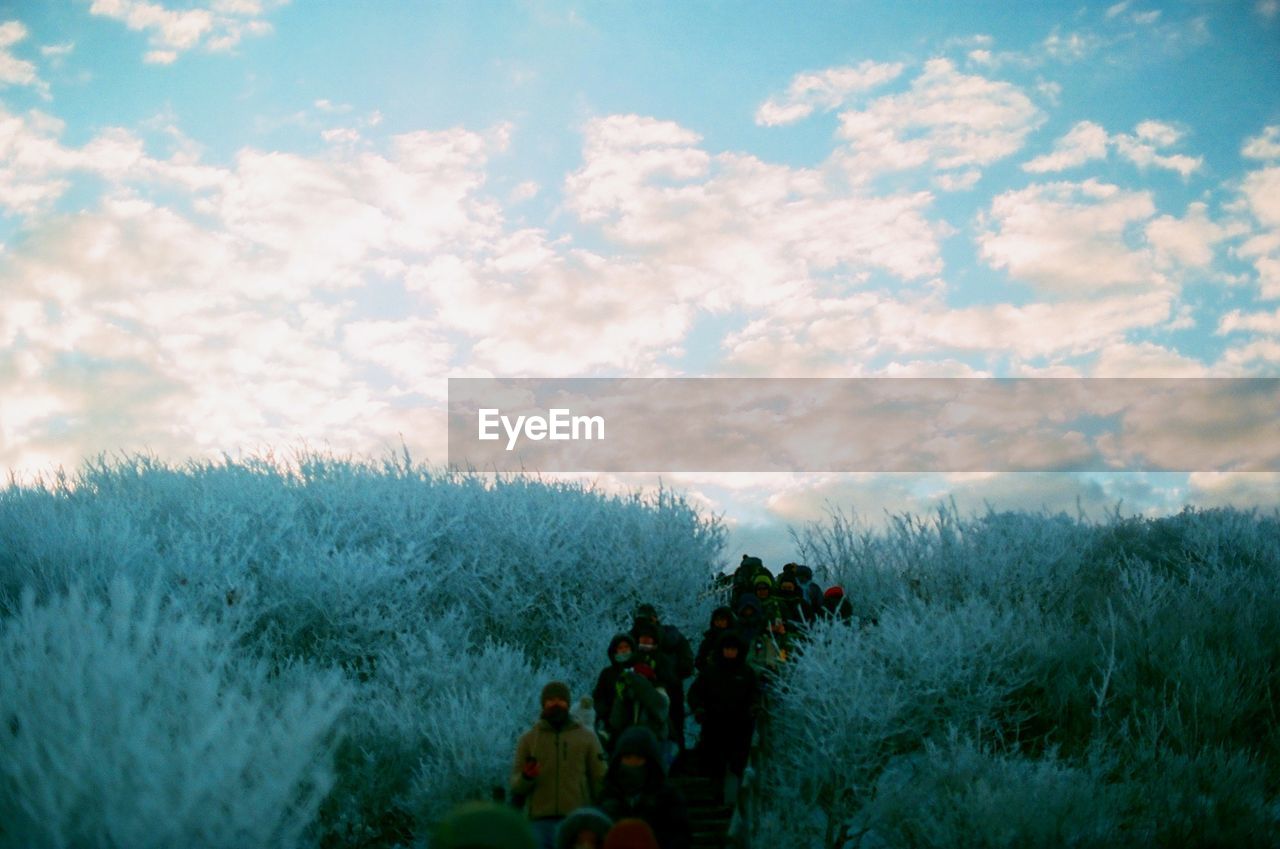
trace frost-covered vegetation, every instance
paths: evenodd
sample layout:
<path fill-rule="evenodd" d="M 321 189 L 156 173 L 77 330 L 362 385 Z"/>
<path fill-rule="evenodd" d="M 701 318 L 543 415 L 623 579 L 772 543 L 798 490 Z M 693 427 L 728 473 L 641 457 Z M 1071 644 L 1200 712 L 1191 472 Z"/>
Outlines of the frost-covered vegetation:
<path fill-rule="evenodd" d="M 764 786 L 772 788 L 756 845 L 808 847 L 1280 846 L 1280 522 L 1277 517 L 1229 510 L 1191 512 L 1155 520 L 1116 517 L 1094 525 L 1065 517 L 1001 512 L 964 520 L 945 508 L 929 519 L 897 517 L 886 531 L 870 531 L 839 511 L 795 535 L 804 560 L 829 565 L 828 581 L 842 583 L 857 606 L 858 625 L 821 627 L 787 673 L 774 706 L 768 750 L 761 759 Z"/>
<path fill-rule="evenodd" d="M 610 635 L 627 623 L 637 601 L 651 600 L 675 621 L 701 621 L 710 576 L 719 565 L 724 529 L 673 494 L 610 496 L 580 485 L 435 472 L 397 457 L 379 465 L 308 454 L 284 465 L 266 459 L 171 466 L 142 457 L 93 463 L 74 476 L 0 491 L 0 846 L 383 846 L 422 841 L 428 825 L 459 800 L 488 797 L 504 781 L 516 738 L 536 715 L 538 690 L 551 677 L 565 678 L 578 693 L 590 690 Z"/>
<path fill-rule="evenodd" d="M 423 846 L 428 825 L 459 800 L 487 797 L 505 778 L 515 739 L 536 715 L 536 693 L 553 676 L 586 693 L 605 660 L 604 648 L 639 600 L 650 600 L 694 639 L 718 600 L 706 588 L 723 555 L 724 529 L 674 494 L 611 496 L 580 485 L 437 472 L 396 457 L 379 464 L 306 454 L 287 464 L 266 459 L 171 466 L 141 457 L 88 465 L 76 477 L 0 490 L 0 846 Z M 903 515 L 875 532 L 838 513 L 797 533 L 797 557 L 849 591 L 859 622 L 817 628 L 783 673 L 760 766 L 763 811 L 753 845 L 781 849 L 962 846 L 1275 846 L 1280 789 L 1280 520 L 1232 509 L 1094 524 L 1063 516 L 999 513 L 964 519 L 948 508 L 927 519 Z"/>

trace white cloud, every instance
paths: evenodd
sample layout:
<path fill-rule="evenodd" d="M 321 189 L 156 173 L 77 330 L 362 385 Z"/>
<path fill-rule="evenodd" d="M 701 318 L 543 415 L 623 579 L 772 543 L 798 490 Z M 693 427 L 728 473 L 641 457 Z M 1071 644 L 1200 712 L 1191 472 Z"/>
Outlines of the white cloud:
<path fill-rule="evenodd" d="M 1056 141 L 1052 152 L 1035 158 L 1022 166 L 1023 170 L 1034 173 L 1054 172 L 1077 166 L 1089 161 L 1105 158 L 1107 154 L 1108 136 L 1105 130 L 1099 125 L 1089 121 L 1078 122 L 1065 136 Z"/>
<path fill-rule="evenodd" d="M 1181 138 L 1182 132 L 1170 125 L 1155 121 L 1144 121 L 1137 126 L 1134 135 L 1120 134 L 1111 139 L 1119 154 L 1141 167 L 1155 166 L 1175 171 L 1185 178 L 1198 169 L 1203 163 L 1203 157 L 1193 157 L 1182 154 L 1162 155 L 1157 150 L 1176 144 Z"/>
<path fill-rule="evenodd" d="M 1241 193 L 1245 206 L 1259 225 L 1256 232 L 1237 248 L 1238 256 L 1253 262 L 1259 284 L 1261 296 L 1265 299 L 1280 298 L 1280 166 L 1269 166 L 1249 173 L 1241 183 Z"/>
<path fill-rule="evenodd" d="M 149 49 L 143 59 L 150 64 L 168 64 L 174 62 L 181 53 L 199 47 L 211 52 L 227 51 L 233 48 L 246 36 L 260 36 L 271 32 L 271 25 L 263 19 L 268 10 L 264 3 L 248 0 L 206 0 L 178 10 L 150 0 L 93 0 L 89 14 L 105 17 L 122 22 L 131 30 L 147 33 Z M 288 0 L 273 0 L 272 7 Z"/>
<path fill-rule="evenodd" d="M 1113 148 L 1123 157 L 1143 168 L 1154 166 L 1173 170 L 1186 178 L 1203 164 L 1203 157 L 1193 157 L 1183 154 L 1164 155 L 1157 151 L 1179 143 L 1183 133 L 1173 126 L 1161 122 L 1148 120 L 1138 124 L 1133 134 L 1108 135 L 1100 125 L 1089 121 L 1079 122 L 1063 137 L 1056 142 L 1052 152 L 1035 158 L 1022 166 L 1024 170 L 1034 173 L 1057 172 L 1095 160 L 1106 158 L 1109 147 Z"/>
<path fill-rule="evenodd" d="M 899 77 L 904 67 L 901 63 L 878 63 L 868 60 L 855 67 L 834 67 L 819 72 L 799 74 L 793 78 L 784 97 L 770 99 L 760 106 L 755 117 L 756 123 L 763 126 L 775 126 L 793 123 L 810 115 L 816 109 L 830 110 L 839 107 L 852 95 L 878 87 Z"/>
<path fill-rule="evenodd" d="M 1243 156 L 1254 159 L 1267 160 L 1280 158 L 1280 125 L 1270 125 L 1265 127 L 1261 135 L 1248 139 L 1241 151 Z"/>
<path fill-rule="evenodd" d="M 1134 344 L 1127 343 L 1114 345 L 1104 348 L 1095 363 L 1091 373 L 1092 377 L 1149 378 L 1188 378 L 1209 376 L 1212 370 L 1203 362 L 1149 342 Z"/>
<path fill-rule="evenodd" d="M 1275 0 L 1257 0 L 1255 8 L 1258 14 L 1269 21 L 1275 18 L 1280 11 L 1280 3 Z"/>
<path fill-rule="evenodd" d="M 1151 221 L 1146 228 L 1146 235 L 1149 242 L 1156 250 L 1159 261 L 1164 264 L 1175 262 L 1189 268 L 1205 269 L 1211 266 L 1214 258 L 1214 246 L 1232 234 L 1229 229 L 1210 220 L 1205 203 L 1195 202 L 1189 205 L 1185 217 L 1180 219 L 1167 215 L 1163 215 Z"/>
<path fill-rule="evenodd" d="M 922 73 L 914 80 L 909 91 L 876 99 L 864 109 L 841 112 L 840 138 L 848 145 L 834 157 L 855 182 L 864 182 L 882 173 L 927 167 L 937 172 L 956 171 L 969 172 L 1019 151 L 1028 133 L 1042 122 L 1043 116 L 1024 93 L 1009 83 L 959 73 L 946 58 L 928 61 Z M 968 180 L 961 180 L 959 186 L 972 185 Z"/>
<path fill-rule="evenodd" d="M 1013 279 L 1029 284 L 1042 294 L 1058 297 L 1125 289 L 1162 287 L 1167 281 L 1153 269 L 1149 250 L 1127 244 L 1128 230 L 1152 217 L 1155 209 L 1150 193 L 1129 191 L 1090 179 L 1082 183 L 1056 183 L 1037 185 L 1001 194 L 993 200 L 990 212 L 982 219 L 987 228 L 977 237 L 982 258 L 994 267 L 1006 270 Z"/>
<path fill-rule="evenodd" d="M 42 96 L 48 98 L 48 85 L 39 78 L 33 63 L 16 57 L 10 49 L 27 38 L 28 32 L 25 26 L 20 21 L 12 20 L 0 24 L 0 86 L 13 85 L 34 87 Z"/>
<path fill-rule="evenodd" d="M 1216 332 L 1220 335 L 1236 331 L 1251 331 L 1280 336 L 1280 309 L 1270 312 L 1245 313 L 1237 309 L 1228 313 L 1221 318 Z"/>

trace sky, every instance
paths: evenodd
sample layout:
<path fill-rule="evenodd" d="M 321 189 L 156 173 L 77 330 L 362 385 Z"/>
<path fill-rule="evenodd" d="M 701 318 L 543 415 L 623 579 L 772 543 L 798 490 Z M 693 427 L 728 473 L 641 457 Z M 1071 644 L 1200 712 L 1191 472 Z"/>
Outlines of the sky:
<path fill-rule="evenodd" d="M 1280 377 L 1280 3 L 1276 0 L 1086 3 L 447 2 L 256 0 L 0 0 L 0 466 L 23 478 L 105 453 L 144 452 L 175 460 L 315 448 L 373 458 L 404 445 L 419 461 L 445 461 L 447 377 Z M 1215 471 L 1172 473 L 669 474 L 661 478 L 731 526 L 730 548 L 790 560 L 789 532 L 837 507 L 875 522 L 951 499 L 961 508 L 1162 514 L 1187 506 L 1277 505 L 1277 475 Z M 656 485 L 656 476 L 596 475 L 600 486 Z"/>

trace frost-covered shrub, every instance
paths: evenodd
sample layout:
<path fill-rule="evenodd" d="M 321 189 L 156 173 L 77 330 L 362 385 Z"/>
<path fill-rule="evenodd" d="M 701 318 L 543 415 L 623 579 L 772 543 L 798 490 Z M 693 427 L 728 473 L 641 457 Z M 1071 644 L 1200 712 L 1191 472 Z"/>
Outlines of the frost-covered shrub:
<path fill-rule="evenodd" d="M 162 587 L 174 609 L 202 622 L 227 647 L 229 668 L 259 659 L 273 668 L 299 663 L 340 673 L 351 687 L 350 708 L 337 720 L 336 781 L 312 829 L 323 845 L 390 845 L 421 833 L 448 799 L 481 794 L 504 782 L 516 736 L 533 718 L 537 693 L 548 678 L 563 678 L 578 693 L 588 692 L 605 660 L 604 648 L 641 600 L 654 602 L 668 619 L 694 637 L 705 617 L 701 595 L 720 563 L 723 528 L 670 491 L 613 495 L 580 484 L 434 470 L 395 456 L 380 463 L 305 453 L 289 459 L 194 461 L 178 468 L 142 456 L 92 462 L 73 477 L 0 489 L 0 621 L 17 616 L 25 591 L 42 601 L 57 598 L 74 585 L 102 592 L 118 575 Z"/>
<path fill-rule="evenodd" d="M 1111 788 L 1101 781 L 1106 770 L 1091 762 L 1077 767 L 1052 757 L 1030 760 L 1015 754 L 997 754 L 951 736 L 937 744 L 927 741 L 922 752 L 894 759 L 879 777 L 871 801 L 849 821 L 847 847 L 957 847 L 1090 847 L 1115 846 L 1120 836 L 1117 826 L 1120 804 Z"/>
<path fill-rule="evenodd" d="M 238 658 L 217 634 L 153 592 L 138 594 L 127 578 L 116 577 L 104 599 L 73 586 L 68 594 L 38 606 L 34 591 L 25 592 L 16 612 L 0 624 L 0 807 L 0 846 L 294 846 L 312 820 L 331 782 L 333 727 L 346 702 L 346 689 L 337 676 L 302 668 L 275 670 Z"/>
<path fill-rule="evenodd" d="M 787 835 L 800 845 L 835 847 L 848 823 L 884 816 L 891 804 L 909 820 L 908 792 L 889 781 L 903 763 L 922 764 L 922 782 L 942 795 L 920 797 L 920 817 L 941 817 L 968 835 L 953 834 L 934 821 L 872 829 L 894 845 L 999 843 L 1002 837 L 980 825 L 976 796 L 947 792 L 944 777 L 963 767 L 1035 781 L 1091 774 L 1107 788 L 1086 830 L 1062 836 L 1089 844 L 1093 828 L 1111 822 L 1115 831 L 1099 842 L 1177 845 L 1277 845 L 1280 829 L 1274 815 L 1280 783 L 1280 724 L 1275 721 L 1276 694 L 1280 692 L 1280 518 L 1230 510 L 1190 511 L 1161 520 L 1112 518 L 1101 526 L 1057 516 L 1004 513 L 962 519 L 946 507 L 929 520 L 898 516 L 884 532 L 872 532 L 841 513 L 796 535 L 804 557 L 844 584 L 863 618 L 860 627 L 820 628 L 789 669 L 777 693 L 773 741 L 763 760 L 766 783 L 777 790 L 767 800 L 766 832 Z M 929 747 L 945 726 L 952 735 L 946 759 Z M 805 791 L 820 802 L 817 818 L 801 806 Z M 1043 821 L 1024 821 L 1018 833 L 1038 834 Z M 1099 773 L 1100 752 L 1109 766 Z"/>

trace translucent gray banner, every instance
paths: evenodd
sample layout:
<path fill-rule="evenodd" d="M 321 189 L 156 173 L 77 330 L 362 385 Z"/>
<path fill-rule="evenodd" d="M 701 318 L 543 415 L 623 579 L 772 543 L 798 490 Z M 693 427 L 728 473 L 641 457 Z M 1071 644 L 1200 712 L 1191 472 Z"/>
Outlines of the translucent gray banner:
<path fill-rule="evenodd" d="M 1280 471 L 1280 378 L 1235 379 L 1043 378 L 984 379 L 922 378 L 780 379 L 768 378 L 450 379 L 448 457 L 450 465 L 492 471 L 634 472 L 972 472 L 1051 471 Z"/>

